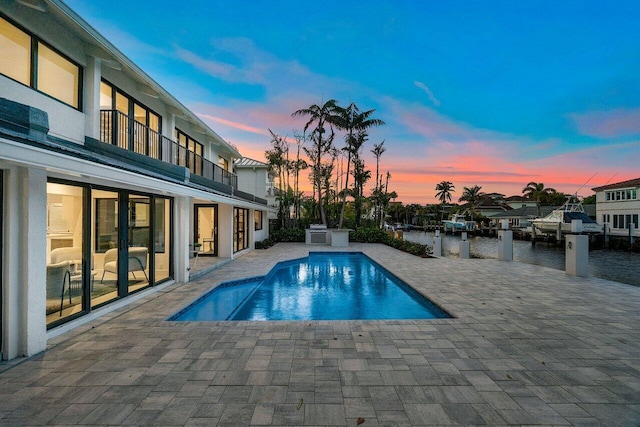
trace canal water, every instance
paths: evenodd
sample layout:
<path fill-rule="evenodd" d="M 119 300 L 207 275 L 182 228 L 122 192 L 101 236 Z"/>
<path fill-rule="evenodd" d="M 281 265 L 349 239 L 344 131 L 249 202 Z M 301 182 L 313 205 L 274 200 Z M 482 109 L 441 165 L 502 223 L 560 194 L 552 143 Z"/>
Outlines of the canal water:
<path fill-rule="evenodd" d="M 589 251 L 589 272 L 591 276 L 633 285 L 640 286 L 640 253 L 635 253 L 603 249 Z M 514 261 L 537 265 L 560 270 L 565 270 L 565 257 L 564 248 L 538 242 L 535 246 L 529 241 L 514 240 Z M 469 237 L 472 258 L 498 258 L 498 239 L 488 237 L 473 237 Z M 458 256 L 460 236 L 443 235 L 442 256 Z M 432 246 L 434 234 L 417 231 L 404 232 L 404 240 L 425 244 Z"/>

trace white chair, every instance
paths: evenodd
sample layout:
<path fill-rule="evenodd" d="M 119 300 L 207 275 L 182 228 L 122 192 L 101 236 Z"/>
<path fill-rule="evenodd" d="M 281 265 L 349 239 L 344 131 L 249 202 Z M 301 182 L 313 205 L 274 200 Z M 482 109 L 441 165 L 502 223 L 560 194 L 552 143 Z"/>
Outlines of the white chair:
<path fill-rule="evenodd" d="M 135 272 L 138 271 L 142 271 L 147 281 L 149 281 L 148 277 L 146 274 L 148 249 L 145 247 L 128 247 L 128 272 L 131 272 L 136 279 Z M 102 274 L 101 282 L 102 284 L 106 271 L 117 275 L 118 269 L 117 261 L 118 257 L 118 248 L 114 248 L 106 251 L 104 257 L 103 276 Z"/>
<path fill-rule="evenodd" d="M 70 272 L 70 261 L 63 261 L 55 264 L 50 264 L 46 266 L 46 291 L 47 299 L 55 299 L 60 298 L 60 316 L 62 316 L 62 312 L 65 292 L 67 292 L 69 296 L 69 303 L 71 303 L 72 296 L 70 290 L 71 279 Z"/>
<path fill-rule="evenodd" d="M 82 251 L 81 247 L 65 247 L 61 248 L 52 249 L 50 255 L 51 259 L 51 264 L 56 264 L 63 261 L 80 262 L 82 261 Z"/>

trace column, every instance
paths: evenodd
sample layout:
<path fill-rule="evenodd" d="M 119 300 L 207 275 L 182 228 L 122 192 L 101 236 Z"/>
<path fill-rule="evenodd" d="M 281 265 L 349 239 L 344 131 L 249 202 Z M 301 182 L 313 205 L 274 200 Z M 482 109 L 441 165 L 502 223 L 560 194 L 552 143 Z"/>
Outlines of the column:
<path fill-rule="evenodd" d="M 442 256 L 442 238 L 440 235 L 440 230 L 435 230 L 434 244 L 433 251 L 433 255 L 438 257 Z"/>
<path fill-rule="evenodd" d="M 174 232 L 173 253 L 175 254 L 174 263 L 175 281 L 181 283 L 189 282 L 189 239 L 191 227 L 191 220 L 192 216 L 191 209 L 191 197 L 176 197 L 174 201 L 174 224 L 173 222 Z"/>
<path fill-rule="evenodd" d="M 100 94 L 101 72 L 102 60 L 91 56 L 87 56 L 87 65 L 85 69 L 84 85 L 83 89 L 84 93 L 84 99 L 83 103 L 85 115 L 85 134 L 89 137 L 96 139 L 100 139 Z"/>
<path fill-rule="evenodd" d="M 5 224 L 7 232 L 5 241 L 12 243 L 5 246 L 4 297 L 4 317 L 3 321 L 4 335 L 4 359 L 11 359 L 23 356 L 31 356 L 46 349 L 46 208 L 46 172 L 40 169 L 19 167 L 5 172 L 6 206 Z"/>
<path fill-rule="evenodd" d="M 499 243 L 498 248 L 498 259 L 504 261 L 513 261 L 513 231 L 508 229 L 509 225 L 508 220 L 503 220 L 501 225 L 503 229 L 498 231 L 498 239 Z"/>
<path fill-rule="evenodd" d="M 462 239 L 459 243 L 459 258 L 462 259 L 469 259 L 470 257 L 470 243 L 467 239 L 467 235 L 466 231 L 461 233 Z"/>
<path fill-rule="evenodd" d="M 565 253 L 566 273 L 573 276 L 586 277 L 588 276 L 588 259 L 589 255 L 588 251 L 589 247 L 588 236 L 584 235 L 570 234 L 565 235 Z"/>

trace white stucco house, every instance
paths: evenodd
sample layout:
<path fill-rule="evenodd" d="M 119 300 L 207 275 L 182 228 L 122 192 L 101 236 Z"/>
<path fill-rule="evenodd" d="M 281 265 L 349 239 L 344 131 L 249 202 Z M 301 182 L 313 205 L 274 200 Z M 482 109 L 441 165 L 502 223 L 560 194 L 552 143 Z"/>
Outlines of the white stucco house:
<path fill-rule="evenodd" d="M 609 224 L 610 235 L 628 236 L 630 225 L 633 224 L 634 232 L 634 236 L 640 237 L 640 229 L 639 225 L 640 211 L 640 178 L 633 179 L 603 186 L 597 187 L 592 189 L 596 194 L 596 217 L 598 222 L 604 224 Z"/>
<path fill-rule="evenodd" d="M 1 284 L 0 325 L 2 359 L 33 355 L 45 349 L 49 338 L 131 301 L 135 296 L 154 291 L 172 283 L 190 281 L 189 258 L 198 246 L 201 255 L 231 260 L 253 249 L 255 241 L 268 237 L 268 221 L 257 222 L 268 210 L 263 177 L 262 188 L 252 187 L 232 172 L 233 161 L 242 157 L 239 152 L 60 0 L 17 1 L 0 0 L 0 269 Z"/>
<path fill-rule="evenodd" d="M 276 175 L 267 163 L 245 157 L 234 160 L 234 169 L 238 177 L 238 190 L 255 195 L 267 201 L 267 206 L 271 208 L 267 213 L 268 219 L 276 218 L 278 205 L 276 199 L 275 179 Z M 268 238 L 268 234 L 263 237 Z"/>

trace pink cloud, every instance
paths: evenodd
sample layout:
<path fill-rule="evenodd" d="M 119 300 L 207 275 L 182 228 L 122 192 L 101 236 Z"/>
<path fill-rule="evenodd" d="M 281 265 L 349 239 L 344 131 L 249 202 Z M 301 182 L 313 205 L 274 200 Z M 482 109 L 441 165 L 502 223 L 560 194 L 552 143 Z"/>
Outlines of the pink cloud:
<path fill-rule="evenodd" d="M 202 114 L 197 114 L 202 118 L 207 119 L 230 127 L 248 132 L 264 135 L 266 135 L 269 133 L 265 130 L 238 122 L 206 114 Z"/>
<path fill-rule="evenodd" d="M 582 134 L 590 136 L 607 138 L 640 134 L 640 108 L 626 109 L 621 108 L 607 111 L 598 111 L 583 113 L 574 113 L 570 115 L 578 130 Z"/>

